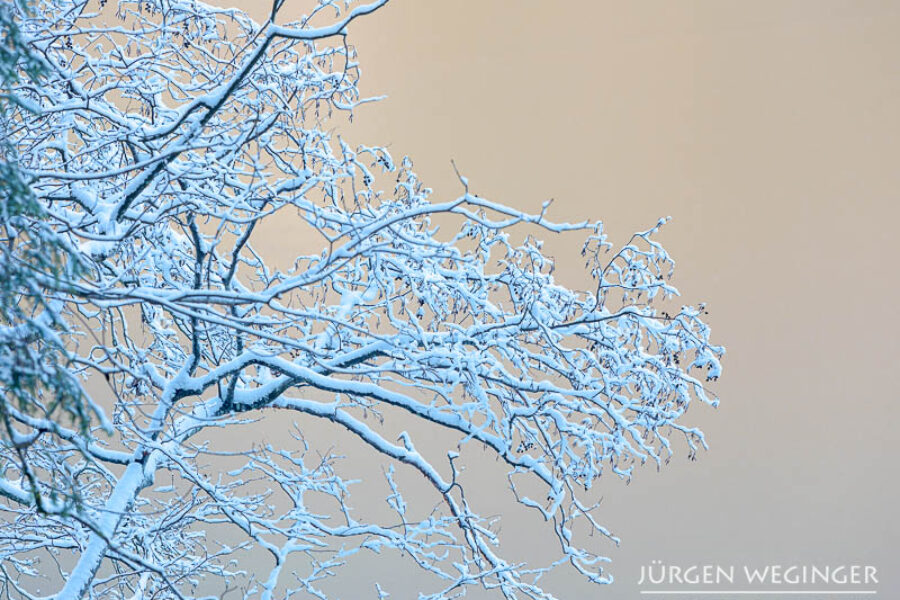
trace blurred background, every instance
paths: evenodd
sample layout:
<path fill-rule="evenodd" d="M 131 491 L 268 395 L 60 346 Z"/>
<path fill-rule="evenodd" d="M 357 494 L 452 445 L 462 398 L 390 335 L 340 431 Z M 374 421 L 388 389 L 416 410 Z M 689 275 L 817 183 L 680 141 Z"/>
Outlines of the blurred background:
<path fill-rule="evenodd" d="M 900 595 L 896 548 L 900 533 L 896 457 L 900 368 L 897 245 L 900 186 L 900 2 L 867 0 L 641 2 L 504 0 L 394 0 L 384 9 L 351 25 L 349 41 L 359 49 L 363 92 L 388 99 L 361 107 L 342 134 L 351 143 L 387 144 L 395 159 L 408 154 L 437 199 L 455 197 L 461 190 L 451 165 L 452 158 L 478 195 L 533 212 L 551 197 L 556 220 L 603 219 L 612 242 L 621 243 L 665 214 L 674 217 L 659 238 L 678 262 L 675 279 L 685 303 L 707 302 L 715 341 L 728 347 L 723 378 L 715 385 L 721 407 L 692 407 L 686 421 L 704 428 L 710 448 L 691 463 L 683 446 L 667 468 L 639 468 L 631 485 L 610 477 L 601 483 L 604 502 L 598 519 L 623 540 L 619 546 L 598 540 L 617 582 L 607 587 L 590 586 L 565 568 L 547 580 L 549 589 L 563 599 L 638 598 L 640 569 L 655 560 L 677 565 L 868 564 L 878 567 L 880 597 Z M 533 519 L 510 501 L 502 467 L 474 463 L 468 477 L 483 478 L 486 510 L 505 514 L 500 538 L 518 555 L 540 562 L 553 556 Z M 375 575 L 394 600 L 417 597 L 415 577 L 374 557 L 329 587 L 341 598 L 373 597 Z M 563 282 L 574 286 L 584 282 L 578 245 L 549 240 Z M 268 242 L 290 257 L 297 240 L 285 224 Z M 270 5 L 253 0 L 221 0 L 262 18 Z"/>

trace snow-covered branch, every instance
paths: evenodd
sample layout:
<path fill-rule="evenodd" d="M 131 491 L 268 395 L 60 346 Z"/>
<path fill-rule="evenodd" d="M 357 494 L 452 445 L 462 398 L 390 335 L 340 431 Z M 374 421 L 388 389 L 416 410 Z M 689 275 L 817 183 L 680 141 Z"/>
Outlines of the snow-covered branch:
<path fill-rule="evenodd" d="M 59 376 L 83 408 L 80 422 L 64 423 L 51 393 L 35 393 L 18 406 L 4 398 L 0 479 L 4 532 L 0 537 L 0 596 L 32 599 L 51 586 L 54 598 L 202 598 L 237 590 L 246 597 L 328 596 L 322 585 L 358 552 L 392 550 L 435 578 L 420 598 L 450 598 L 478 585 L 507 598 L 551 598 L 539 581 L 547 569 L 566 563 L 593 582 L 608 583 L 600 541 L 616 538 L 593 516 L 592 489 L 604 475 L 630 479 L 639 463 L 664 464 L 677 449 L 670 437 L 682 438 L 690 455 L 705 445 L 703 434 L 681 420 L 692 401 L 717 404 L 706 383 L 719 377 L 722 348 L 711 343 L 702 308 L 677 307 L 669 280 L 674 263 L 655 238 L 664 220 L 613 251 L 600 222 L 554 223 L 548 206 L 535 215 L 473 195 L 465 179 L 459 196 L 434 201 L 406 158 L 397 164 L 383 147 L 352 146 L 332 133 L 328 120 L 361 104 L 355 50 L 344 40 L 354 21 L 379 10 L 388 0 L 362 4 L 318 0 L 306 15 L 287 15 L 277 0 L 266 23 L 191 0 L 40 0 L 27 12 L 17 3 L 12 14 L 42 75 L 8 81 L 13 102 L 3 114 L 3 131 L 35 210 L 5 227 L 6 257 L 29 268 L 4 298 L 32 297 L 27 313 L 5 319 L 0 337 L 27 354 L 39 348 L 61 358 L 44 380 Z M 512 499 L 536 511 L 559 540 L 559 561 L 549 566 L 527 566 L 507 558 L 495 521 L 478 513 L 479 495 L 461 468 L 467 446 L 482 448 L 507 465 Z M 354 508 L 338 455 L 311 451 L 300 427 L 290 447 L 262 443 L 223 451 L 210 445 L 217 431 L 250 429 L 261 418 L 268 428 L 292 419 L 342 431 L 383 461 L 387 517 Z M 541 249 L 544 236 L 577 236 L 583 244 L 584 285 L 573 290 L 554 279 L 554 260 Z M 267 253 L 260 225 L 274 218 L 292 226 L 298 241 L 287 265 Z M 433 497 L 425 513 L 406 503 L 396 473 L 419 476 Z M 27 255 L 40 239 L 52 239 L 60 257 L 52 266 Z M 270 570 L 242 566 L 255 549 L 269 556 Z M 436 458 L 430 441 L 435 431 L 456 441 Z M 327 499 L 329 514 L 310 508 L 311 498 Z M 315 238 L 323 242 L 313 254 L 301 251 Z"/>

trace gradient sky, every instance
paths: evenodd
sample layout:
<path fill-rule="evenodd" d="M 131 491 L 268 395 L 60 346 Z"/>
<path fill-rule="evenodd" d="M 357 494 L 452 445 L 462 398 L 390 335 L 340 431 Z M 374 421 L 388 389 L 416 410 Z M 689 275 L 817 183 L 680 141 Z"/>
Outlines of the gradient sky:
<path fill-rule="evenodd" d="M 897 317 L 898 278 L 896 237 L 900 172 L 900 3 L 861 0 L 654 2 L 499 0 L 393 0 L 386 8 L 353 24 L 349 40 L 359 48 L 364 93 L 389 97 L 360 109 L 344 137 L 355 143 L 387 144 L 396 158 L 408 153 L 439 199 L 460 192 L 449 160 L 454 160 L 479 195 L 523 209 L 536 209 L 550 197 L 556 219 L 603 218 L 614 243 L 670 214 L 674 219 L 659 238 L 678 262 L 675 281 L 687 303 L 708 302 L 715 341 L 728 347 L 723 377 L 715 388 L 722 400 L 720 408 L 694 407 L 687 420 L 704 428 L 711 448 L 691 464 L 683 448 L 666 469 L 640 468 L 630 486 L 611 478 L 602 483 L 605 507 L 598 516 L 623 542 L 605 547 L 617 583 L 598 590 L 562 570 L 548 586 L 562 598 L 637 598 L 640 567 L 658 559 L 671 564 L 873 564 L 879 569 L 879 597 L 900 595 L 895 544 L 900 536 L 896 458 L 900 321 Z M 506 514 L 501 538 L 528 557 L 543 557 L 542 542 L 506 498 L 489 498 L 486 505 Z M 359 568 L 359 580 L 340 580 L 344 599 L 372 593 L 367 577 L 377 571 L 394 599 L 416 598 L 413 579 L 370 562 Z M 564 281 L 575 286 L 584 280 L 576 245 L 550 242 Z M 274 226 L 269 242 L 276 252 L 295 255 L 290 228 Z M 478 464 L 488 495 L 502 469 Z M 229 1 L 259 17 L 269 7 L 254 0 Z"/>

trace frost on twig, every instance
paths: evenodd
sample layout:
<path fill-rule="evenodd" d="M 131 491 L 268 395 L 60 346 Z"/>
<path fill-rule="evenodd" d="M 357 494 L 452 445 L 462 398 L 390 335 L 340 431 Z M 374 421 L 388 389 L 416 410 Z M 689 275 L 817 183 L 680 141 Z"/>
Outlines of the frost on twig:
<path fill-rule="evenodd" d="M 42 216 L 35 221 L 63 244 L 76 270 L 32 273 L 57 324 L 68 378 L 83 383 L 94 433 L 88 436 L 53 419 L 39 400 L 28 410 L 3 401 L 11 433 L 0 454 L 4 533 L 0 538 L 0 596 L 36 598 L 36 588 L 57 585 L 57 599 L 79 598 L 328 597 L 323 580 L 339 576 L 355 553 L 394 551 L 433 579 L 420 598 L 451 598 L 476 585 L 508 598 L 550 598 L 539 580 L 548 569 L 564 563 L 593 582 L 609 582 L 598 538 L 614 538 L 593 515 L 590 490 L 605 473 L 629 479 L 638 463 L 662 464 L 675 452 L 670 438 L 683 438 L 690 456 L 705 443 L 701 433 L 680 421 L 692 400 L 715 403 L 704 383 L 719 376 L 722 348 L 712 345 L 699 308 L 672 309 L 671 259 L 654 237 L 662 222 L 613 251 L 599 222 L 553 223 L 548 207 L 534 215 L 480 198 L 466 188 L 458 198 L 433 200 L 405 158 L 397 165 L 383 147 L 353 147 L 329 133 L 328 119 L 361 104 L 355 51 L 344 39 L 351 22 L 385 5 L 320 1 L 308 15 L 287 15 L 276 1 L 269 20 L 259 25 L 237 10 L 214 8 L 192 0 L 43 0 L 16 17 L 44 72 L 40 79 L 11 83 L 19 102 L 4 114 L 3 131 Z M 342 432 L 380 458 L 389 511 L 376 520 L 353 506 L 354 483 L 342 474 L 338 454 L 311 452 L 301 431 L 287 445 L 262 442 L 231 452 L 213 449 L 209 438 L 275 414 L 279 419 Z M 478 513 L 479 489 L 468 486 L 462 469 L 467 445 L 479 446 L 506 465 L 513 497 L 545 520 L 557 543 L 559 560 L 547 567 L 507 559 L 496 521 Z M 579 290 L 560 285 L 539 239 L 557 235 L 582 237 L 585 285 Z M 271 219 L 296 223 L 297 248 L 321 238 L 321 248 L 282 267 L 267 259 L 258 231 Z M 397 475 L 413 474 L 429 488 L 428 512 L 412 508 Z M 436 458 L 426 450 L 436 431 L 456 441 Z M 382 584 L 371 592 L 379 599 L 394 593 Z M 392 417 L 413 425 L 391 432 Z"/>

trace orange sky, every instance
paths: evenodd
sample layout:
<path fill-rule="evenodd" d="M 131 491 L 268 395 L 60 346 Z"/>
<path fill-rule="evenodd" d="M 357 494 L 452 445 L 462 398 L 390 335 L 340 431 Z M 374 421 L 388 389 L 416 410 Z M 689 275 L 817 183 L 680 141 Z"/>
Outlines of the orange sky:
<path fill-rule="evenodd" d="M 352 141 L 387 145 L 396 158 L 408 153 L 439 198 L 460 193 L 450 162 L 453 158 L 478 194 L 519 208 L 534 209 L 551 196 L 558 219 L 603 218 L 614 242 L 668 214 L 675 218 L 660 237 L 679 264 L 675 280 L 687 302 L 707 301 L 715 340 L 728 346 L 718 411 L 698 406 L 687 419 L 705 429 L 711 449 L 692 464 L 681 453 L 662 473 L 644 467 L 629 486 L 608 478 L 600 520 L 623 539 L 621 547 L 607 546 L 617 584 L 594 590 L 562 570 L 549 587 L 563 598 L 637 598 L 640 567 L 657 559 L 676 564 L 869 563 L 880 568 L 880 596 L 896 597 L 900 583 L 891 573 L 899 530 L 895 509 L 898 493 L 894 447 L 898 417 L 898 254 L 895 244 L 900 172 L 900 3 L 867 1 L 642 2 L 502 0 L 392 1 L 385 9 L 353 24 L 349 40 L 359 48 L 364 92 L 390 98 L 362 108 L 344 135 Z M 489 499 L 488 508 L 509 513 L 500 537 L 529 556 L 544 557 L 538 541 L 506 499 Z M 551 243 L 567 283 L 579 282 L 577 247 Z M 416 597 L 405 573 L 380 572 L 393 600 Z M 341 581 L 344 598 L 372 592 L 365 577 L 373 562 L 360 570 L 360 581 Z M 292 255 L 291 231 L 274 229 L 271 248 Z M 233 0 L 229 3 L 261 15 L 269 3 Z M 487 490 L 501 470 L 479 464 Z"/>

